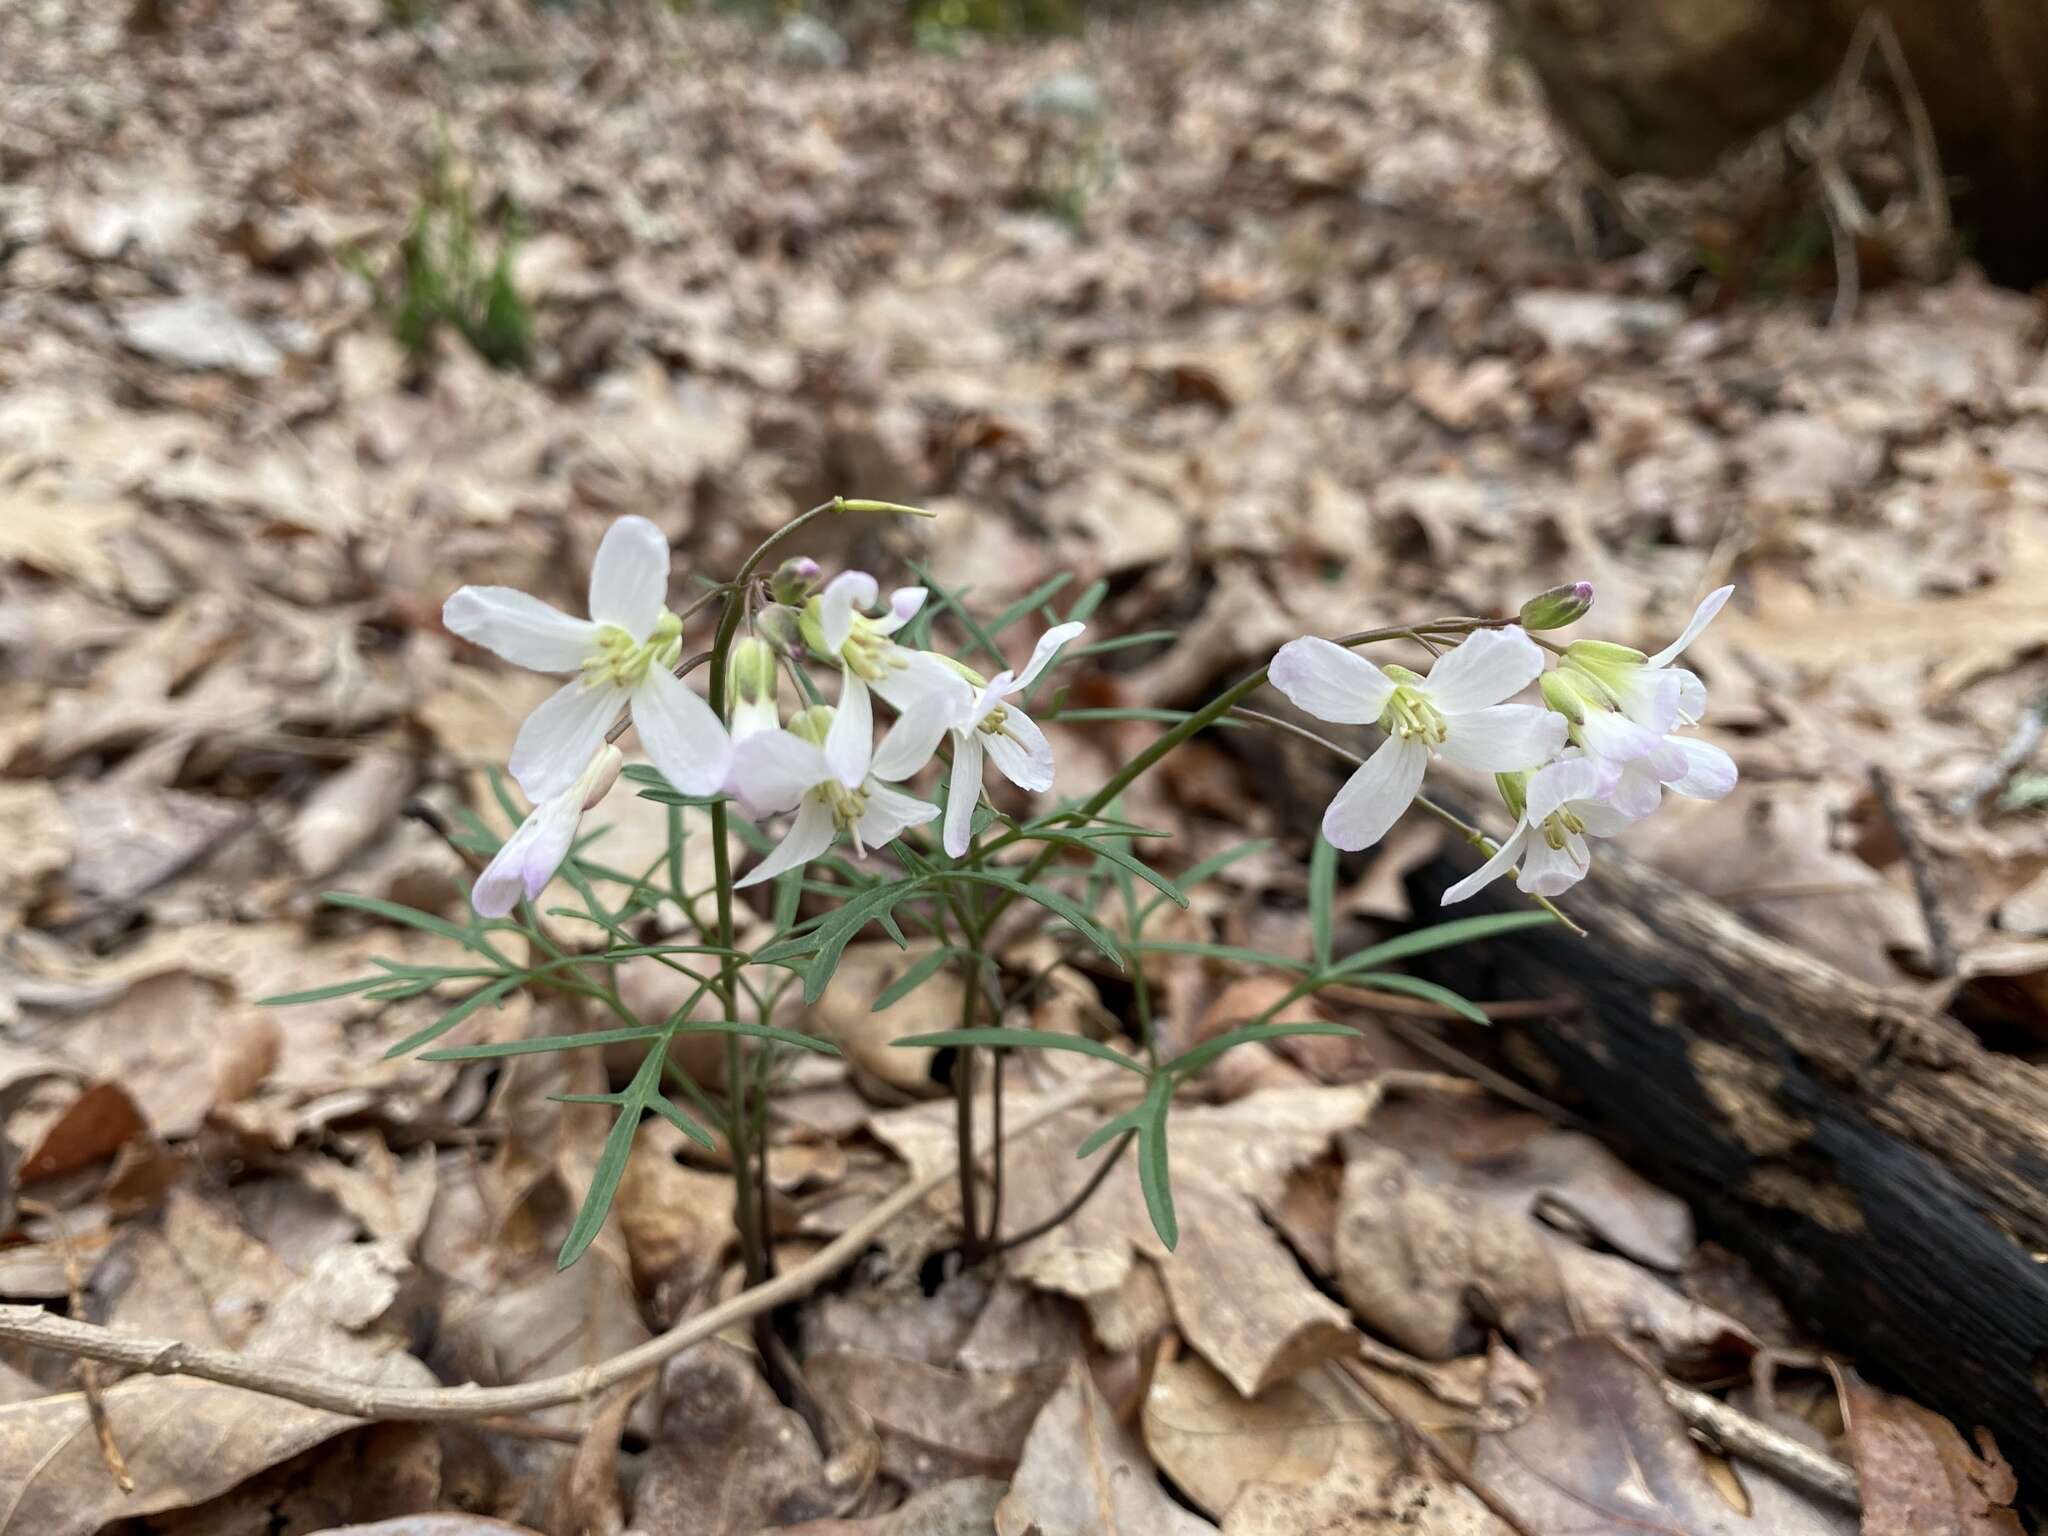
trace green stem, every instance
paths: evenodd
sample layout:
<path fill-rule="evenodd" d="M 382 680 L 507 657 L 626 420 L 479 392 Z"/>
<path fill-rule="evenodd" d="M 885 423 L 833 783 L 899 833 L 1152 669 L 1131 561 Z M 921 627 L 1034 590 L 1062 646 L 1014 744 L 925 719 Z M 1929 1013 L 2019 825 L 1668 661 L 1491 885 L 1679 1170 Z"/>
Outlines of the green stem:
<path fill-rule="evenodd" d="M 992 1238 L 990 1254 L 1000 1253 L 1021 1245 L 1052 1230 L 1071 1218 L 1093 1197 L 1135 1138 L 1135 1132 L 1125 1132 L 1098 1165 L 1088 1181 L 1076 1195 L 1050 1215 L 1020 1232 L 998 1239 Z"/>

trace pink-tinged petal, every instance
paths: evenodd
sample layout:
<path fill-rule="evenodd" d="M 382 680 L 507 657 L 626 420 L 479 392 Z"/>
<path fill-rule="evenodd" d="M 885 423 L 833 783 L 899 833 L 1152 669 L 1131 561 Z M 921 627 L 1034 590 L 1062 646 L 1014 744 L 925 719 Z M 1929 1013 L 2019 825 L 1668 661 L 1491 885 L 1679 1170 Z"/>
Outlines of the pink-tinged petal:
<path fill-rule="evenodd" d="M 1511 772 L 1538 767 L 1564 747 L 1568 726 L 1562 716 L 1541 706 L 1508 704 L 1485 707 L 1447 718 L 1448 734 L 1436 751 L 1447 762 L 1480 772 Z"/>
<path fill-rule="evenodd" d="M 680 794 L 708 795 L 717 793 L 725 783 L 731 764 L 733 748 L 728 731 L 708 703 L 666 668 L 653 667 L 633 693 L 633 722 L 653 764 Z"/>
<path fill-rule="evenodd" d="M 983 754 L 977 733 L 969 733 L 956 739 L 943 832 L 943 845 L 948 855 L 956 859 L 963 856 L 970 845 L 975 812 L 980 800 Z"/>
<path fill-rule="evenodd" d="M 931 653 L 893 646 L 886 655 L 884 672 L 871 686 L 898 714 L 907 714 L 926 706 L 944 705 L 949 725 L 962 724 L 973 704 L 974 692 L 968 681 Z"/>
<path fill-rule="evenodd" d="M 1519 859 L 1521 850 L 1529 835 L 1529 824 L 1526 819 L 1519 822 L 1509 836 L 1480 868 L 1444 892 L 1439 904 L 1447 906 L 1467 899 L 1511 871 Z"/>
<path fill-rule="evenodd" d="M 1058 625 L 1050 629 L 1038 640 L 1023 672 L 1001 690 L 1007 694 L 1027 689 L 1051 662 L 1062 647 L 1079 637 L 1085 630 L 1085 623 L 1071 622 Z"/>
<path fill-rule="evenodd" d="M 558 690 L 532 712 L 519 730 L 508 761 L 508 769 L 530 801 L 538 804 L 570 789 L 581 776 L 628 697 L 624 691 L 610 685 L 590 686 L 575 681 Z"/>
<path fill-rule="evenodd" d="M 995 768 L 1021 789 L 1038 792 L 1050 789 L 1054 784 L 1055 764 L 1051 744 L 1039 727 L 1021 711 L 1011 708 L 999 732 L 976 732 Z"/>
<path fill-rule="evenodd" d="M 1621 764 L 1621 773 L 1608 797 L 1608 803 L 1627 820 L 1639 820 L 1655 812 L 1662 803 L 1663 785 L 1651 764 L 1643 759 Z"/>
<path fill-rule="evenodd" d="M 955 713 L 949 702 L 943 699 L 923 700 L 901 715 L 884 737 L 874 756 L 870 771 L 871 777 L 888 782 L 898 782 L 913 776 L 929 762 L 946 733 L 953 725 Z"/>
<path fill-rule="evenodd" d="M 843 676 L 839 701 L 826 735 L 824 754 L 833 774 L 846 789 L 858 788 L 867 777 L 873 753 L 873 725 L 872 702 L 867 685 L 849 670 Z"/>
<path fill-rule="evenodd" d="M 1568 808 L 1577 817 L 1589 835 L 1604 838 L 1611 838 L 1619 835 L 1638 818 L 1629 814 L 1611 801 L 1573 801 Z M 1653 792 L 1661 788 L 1652 782 Z"/>
<path fill-rule="evenodd" d="M 796 808 L 809 790 L 832 781 L 832 773 L 821 748 L 783 728 L 752 735 L 735 745 L 726 789 L 737 797 L 752 818 Z"/>
<path fill-rule="evenodd" d="M 1582 835 L 1567 833 L 1560 848 L 1552 848 L 1542 835 L 1533 835 L 1525 841 L 1517 884 L 1526 894 L 1553 898 L 1569 889 L 1584 878 L 1590 867 L 1590 851 Z"/>
<path fill-rule="evenodd" d="M 1543 672 L 1543 653 L 1521 628 L 1511 626 L 1502 629 L 1477 631 L 1435 662 L 1421 690 L 1445 715 L 1459 715 L 1500 703 L 1533 682 Z"/>
<path fill-rule="evenodd" d="M 892 635 L 910 621 L 923 607 L 928 597 L 927 589 L 919 587 L 898 588 L 890 594 L 889 614 L 875 622 L 876 629 L 883 635 Z"/>
<path fill-rule="evenodd" d="M 483 918 L 503 918 L 524 897 L 539 897 L 569 854 L 580 812 L 571 792 L 536 806 L 482 871 L 468 901 Z"/>
<path fill-rule="evenodd" d="M 1415 741 L 1390 736 L 1350 778 L 1329 805 L 1322 822 L 1323 835 L 1335 848 L 1355 852 L 1378 842 L 1407 809 L 1419 790 L 1429 757 L 1427 749 Z"/>
<path fill-rule="evenodd" d="M 940 815 L 939 807 L 882 784 L 872 783 L 866 788 L 866 808 L 856 824 L 856 839 L 864 848 L 873 849 L 886 845 L 907 828 L 929 822 Z"/>
<path fill-rule="evenodd" d="M 1620 764 L 1644 762 L 1660 781 L 1667 782 L 1682 775 L 1684 768 L 1683 756 L 1666 737 L 1639 725 L 1616 712 L 1589 708 L 1577 729 L 1587 753 Z"/>
<path fill-rule="evenodd" d="M 1597 800 L 1613 788 L 1619 777 L 1618 769 L 1597 759 L 1576 755 L 1550 764 L 1532 775 L 1527 786 L 1525 815 L 1530 824 L 1539 826 L 1567 802 Z"/>
<path fill-rule="evenodd" d="M 657 526 L 644 517 L 629 515 L 616 519 L 603 537 L 593 563 L 589 589 L 589 610 L 593 620 L 625 630 L 637 643 L 650 637 L 665 607 L 670 573 L 670 547 Z"/>
<path fill-rule="evenodd" d="M 1687 797 L 1708 800 L 1720 800 L 1734 789 L 1738 778 L 1737 768 L 1732 758 L 1720 748 L 1694 738 L 1682 737 L 1673 739 L 1686 760 L 1686 771 L 1683 776 L 1667 781 L 1670 789 Z"/>
<path fill-rule="evenodd" d="M 1681 635 L 1667 647 L 1648 658 L 1647 665 L 1653 668 L 1664 668 L 1693 643 L 1716 616 L 1732 595 L 1734 588 L 1732 584 L 1721 587 L 1710 593 L 1701 602 Z"/>
<path fill-rule="evenodd" d="M 791 869 L 798 868 L 827 851 L 836 837 L 836 827 L 830 807 L 820 798 L 812 796 L 804 799 L 794 822 L 782 841 L 749 874 L 734 882 L 734 890 L 746 888 L 773 878 Z"/>
<path fill-rule="evenodd" d="M 828 655 L 836 658 L 851 635 L 856 611 L 873 606 L 878 594 L 878 586 L 872 574 L 859 571 L 846 571 L 832 579 L 820 596 L 820 622 L 821 636 Z"/>
<path fill-rule="evenodd" d="M 1395 685 L 1380 668 L 1349 650 L 1318 637 L 1304 637 L 1287 643 L 1277 652 L 1269 668 L 1269 682 L 1299 708 L 1317 719 L 1339 724 L 1370 724 L 1378 721 L 1394 691 Z"/>
<path fill-rule="evenodd" d="M 519 666 L 542 672 L 563 673 L 578 671 L 595 649 L 597 626 L 590 621 L 573 618 L 530 594 L 512 588 L 466 586 L 451 594 L 444 606 L 443 622 L 451 632 Z"/>

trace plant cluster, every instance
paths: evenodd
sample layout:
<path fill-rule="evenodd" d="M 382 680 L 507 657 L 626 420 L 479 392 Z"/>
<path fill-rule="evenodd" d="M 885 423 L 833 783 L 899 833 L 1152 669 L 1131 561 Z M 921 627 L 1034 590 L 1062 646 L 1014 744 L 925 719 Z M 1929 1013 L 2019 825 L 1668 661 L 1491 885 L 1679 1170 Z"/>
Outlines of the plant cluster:
<path fill-rule="evenodd" d="M 781 1052 L 834 1048 L 789 1023 L 824 994 L 849 943 L 870 926 L 925 952 L 874 1001 L 881 1011 L 951 967 L 963 980 L 959 1027 L 894 1042 L 951 1053 L 963 1246 L 970 1258 L 1031 1235 L 1001 1231 L 1001 1147 L 985 1182 L 976 1153 L 982 1088 L 999 1138 L 1003 1057 L 1018 1049 L 1078 1052 L 1112 1064 L 1131 1101 L 1080 1143 L 1082 1158 L 1111 1146 L 1081 1200 L 1131 1146 L 1152 1223 L 1169 1247 L 1177 1238 L 1166 1128 L 1178 1088 L 1235 1045 L 1290 1034 L 1351 1032 L 1342 1025 L 1280 1020 L 1289 1005 L 1335 983 L 1421 997 L 1483 1023 L 1485 1015 L 1451 990 L 1390 968 L 1404 958 L 1561 915 L 1549 901 L 1588 871 L 1590 843 L 1655 810 L 1665 791 L 1715 797 L 1734 783 L 1727 756 L 1685 733 L 1706 708 L 1703 684 L 1673 662 L 1729 596 L 1713 593 L 1677 642 L 1654 656 L 1598 641 L 1558 645 L 1543 636 L 1584 616 L 1592 597 L 1584 583 L 1539 595 L 1513 619 L 1451 618 L 1287 644 L 1271 662 L 1197 710 L 1071 708 L 1055 677 L 1074 658 L 1172 637 L 1149 633 L 1081 643 L 1106 588 L 1097 583 L 1062 609 L 1065 576 L 984 617 L 929 580 L 882 595 L 873 575 L 769 557 L 784 539 L 819 517 L 919 510 L 837 498 L 796 518 L 679 610 L 669 608 L 671 549 L 651 521 L 623 516 L 608 530 L 593 564 L 586 618 L 511 588 L 465 587 L 447 599 L 448 628 L 517 665 L 568 677 L 517 732 L 508 770 L 533 807 L 524 814 L 500 785 L 509 837 L 471 816 L 456 841 L 483 863 L 468 922 L 343 894 L 330 899 L 453 939 L 475 958 L 447 966 L 396 965 L 280 1003 L 358 992 L 389 1002 L 467 988 L 439 1018 L 394 1049 L 421 1050 L 521 987 L 553 989 L 605 1010 L 613 1022 L 571 1034 L 435 1048 L 431 1059 L 465 1060 L 633 1043 L 646 1052 L 624 1089 L 595 1097 L 618 1117 L 559 1260 L 573 1263 L 602 1226 L 643 1115 L 661 1115 L 709 1149 L 723 1136 L 749 1282 L 767 1277 L 765 1115 Z M 1123 818 L 1120 800 L 1137 779 L 1198 732 L 1227 723 L 1297 732 L 1360 765 L 1329 806 L 1310 863 L 1309 958 L 1149 936 L 1155 917 L 1259 845 L 1243 843 L 1169 876 L 1150 855 L 1168 836 Z M 1511 872 L 1542 909 L 1445 922 L 1346 956 L 1334 948 L 1337 853 L 1373 844 L 1412 803 L 1454 822 L 1489 858 L 1446 902 Z M 1143 959 L 1164 952 L 1277 968 L 1294 979 L 1263 1013 L 1171 1057 L 1156 1038 Z M 1040 721 L 1156 720 L 1166 729 L 1092 792 L 1027 818 L 999 811 L 985 792 L 990 773 L 1037 795 L 1055 787 L 1054 751 Z M 1127 973 L 1132 991 L 1132 1040 L 1118 1043 L 1008 1023 L 1057 969 L 1092 956 Z M 579 821 L 623 777 L 618 738 L 631 726 L 652 765 L 622 769 L 637 793 L 668 807 L 669 845 L 648 869 L 611 868 Z M 1419 793 L 1432 761 L 1493 773 L 1514 828 L 1497 842 Z M 620 995 L 617 968 L 651 960 L 688 978 L 689 996 L 666 1019 L 639 1018 Z M 1268 680 L 1311 717 L 1385 733 L 1369 759 L 1245 704 Z M 1028 912 L 1055 937 L 1054 958 L 1027 976 L 1005 969 L 996 940 Z M 670 1058 L 670 1042 L 688 1032 L 725 1037 L 723 1083 L 697 1083 Z M 1433 657 L 1428 674 L 1365 660 L 1357 651 L 1401 641 Z M 683 854 L 692 824 L 707 828 L 712 877 L 693 888 Z M 1027 621 L 1044 627 L 1020 668 L 1006 638 Z M 700 614 L 713 632 L 708 648 L 688 655 L 685 637 Z M 734 839 L 760 856 L 742 874 L 731 859 Z M 538 907 L 556 879 L 576 902 Z M 957 655 L 937 643 L 941 623 L 963 637 Z"/>

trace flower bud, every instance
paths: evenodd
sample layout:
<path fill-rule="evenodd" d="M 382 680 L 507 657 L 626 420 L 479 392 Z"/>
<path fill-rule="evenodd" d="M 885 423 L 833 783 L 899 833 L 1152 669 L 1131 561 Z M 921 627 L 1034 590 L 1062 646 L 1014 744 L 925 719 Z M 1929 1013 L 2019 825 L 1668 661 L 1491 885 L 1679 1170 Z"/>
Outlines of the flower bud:
<path fill-rule="evenodd" d="M 1582 581 L 1555 587 L 1533 597 L 1523 604 L 1519 613 L 1519 623 L 1525 630 L 1540 631 L 1566 627 L 1583 617 L 1593 605 L 1593 585 L 1589 582 Z"/>
<path fill-rule="evenodd" d="M 822 572 L 817 561 L 808 557 L 794 557 L 783 562 L 770 577 L 770 592 L 776 603 L 799 608 L 817 588 Z"/>
<path fill-rule="evenodd" d="M 815 745 L 822 747 L 829 732 L 835 712 L 831 705 L 813 705 L 795 714 L 788 723 L 788 728 L 794 735 Z"/>
<path fill-rule="evenodd" d="M 610 791 L 619 777 L 623 764 L 623 756 L 615 745 L 607 743 L 599 749 L 579 781 L 578 787 L 582 790 L 580 810 L 587 811 L 595 807 Z"/>
<path fill-rule="evenodd" d="M 779 725 L 777 698 L 780 665 L 774 648 L 765 640 L 751 635 L 733 643 L 727 659 L 727 714 L 732 737 L 737 741 Z"/>
<path fill-rule="evenodd" d="M 803 651 L 804 642 L 800 618 L 797 609 L 782 605 L 770 605 L 762 609 L 755 619 L 755 627 L 759 636 L 781 656 L 795 658 Z"/>
<path fill-rule="evenodd" d="M 1498 791 L 1510 815 L 1518 821 L 1522 818 L 1526 808 L 1527 784 L 1530 774 L 1526 771 L 1496 773 L 1495 778 Z"/>
<path fill-rule="evenodd" d="M 1543 674 L 1539 681 L 1539 688 L 1545 706 L 1562 715 L 1574 725 L 1584 722 L 1589 703 L 1585 691 L 1571 675 L 1563 670 L 1553 670 Z M 1602 701 L 1591 700 L 1593 707 L 1602 707 Z"/>

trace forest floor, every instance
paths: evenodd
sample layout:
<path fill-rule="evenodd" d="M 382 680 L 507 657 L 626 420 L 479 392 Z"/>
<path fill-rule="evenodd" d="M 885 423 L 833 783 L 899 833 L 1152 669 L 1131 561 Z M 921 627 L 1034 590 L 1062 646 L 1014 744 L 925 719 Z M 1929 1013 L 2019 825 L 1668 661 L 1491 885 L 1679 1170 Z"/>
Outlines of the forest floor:
<path fill-rule="evenodd" d="M 411 804 L 494 813 L 487 776 L 548 686 L 452 639 L 438 615 L 455 585 L 501 582 L 575 605 L 596 539 L 622 511 L 653 517 L 689 568 L 719 575 L 789 515 L 837 492 L 930 506 L 931 524 L 844 524 L 810 552 L 882 569 L 908 560 L 993 609 L 1058 574 L 1111 584 L 1098 632 L 1175 634 L 1107 657 L 1079 683 L 1094 704 L 1189 706 L 1296 635 L 1503 610 L 1560 581 L 1595 583 L 1594 634 L 1654 649 L 1723 581 L 1739 594 L 1693 655 L 1744 783 L 1726 802 L 1676 806 L 1628 840 L 1635 853 L 1866 981 L 1976 999 L 2028 1057 L 2048 1032 L 2048 772 L 2028 767 L 2048 706 L 2048 374 L 2040 303 L 1971 277 L 1876 288 L 1839 324 L 1782 237 L 1705 198 L 1646 197 L 1625 243 L 1475 2 L 1434 0 L 1167 8 L 1066 41 L 936 47 L 691 16 L 459 0 L 407 27 L 376 0 L 178 0 L 123 9 L 27 0 L 0 9 L 0 1096 L 11 1163 L 0 1196 L 0 1298 L 399 1385 L 535 1379 L 608 1358 L 732 1288 L 729 1184 L 714 1160 L 651 1119 L 606 1236 L 567 1273 L 552 1258 L 609 1122 L 550 1093 L 603 1089 L 597 1053 L 531 1073 L 383 1057 L 430 1005 L 256 1006 L 425 948 L 421 937 L 320 903 L 329 889 L 460 913 L 464 863 Z M 1875 1388 L 1789 1367 L 1775 1396 L 1746 1366 L 1808 1342 L 1680 1204 L 1542 1114 L 1428 1086 L 1379 1102 L 1385 1069 L 1431 1066 L 1366 1006 L 1356 1050 L 1252 1049 L 1190 1109 L 1191 1246 L 1166 1256 L 1124 1169 L 1081 1223 L 931 1290 L 919 1269 L 947 1240 L 937 1201 L 790 1322 L 818 1399 L 846 1407 L 823 1447 L 734 1343 L 700 1344 L 630 1391 L 512 1424 L 371 1426 L 179 1377 L 98 1380 L 133 1492 L 118 1487 L 70 1359 L 23 1349 L 0 1358 L 0 1534 L 299 1535 L 439 1508 L 480 1518 L 397 1533 L 751 1531 L 807 1519 L 821 1531 L 1505 1531 L 1361 1396 L 1360 1379 L 1449 1440 L 1536 1530 L 1854 1531 L 1856 1515 L 1817 1492 L 1703 1455 L 1635 1357 L 1732 1395 L 1752 1418 L 1857 1462 L 1886 1431 L 1975 1478 L 1981 1507 L 1926 1530 L 2008 1531 L 1997 1467 Z M 801 1077 L 777 1113 L 776 1228 L 797 1263 L 928 1163 L 949 1110 L 866 1012 L 896 950 L 877 939 L 809 1020 L 847 1059 Z M 1185 863 L 1247 833 L 1276 840 L 1197 901 L 1186 936 L 1298 950 L 1313 799 L 1276 794 L 1224 740 L 1150 780 L 1132 814 L 1178 830 Z M 532 313 L 526 365 L 497 370 L 452 332 L 409 356 L 391 316 L 407 229 L 435 184 L 468 189 L 487 252 L 516 219 L 511 281 Z M 1401 878 L 1442 846 L 1432 823 L 1344 872 L 1342 938 L 1353 947 L 1411 917 Z M 1160 1027 L 1191 1041 L 1265 983 L 1204 962 L 1161 966 Z M 1098 783 L 1147 727 L 1060 727 L 1061 789 Z M 1942 947 L 1870 783 L 1886 770 L 1932 863 Z M 1416 1244 L 1434 1221 L 1510 1245 L 1518 1279 Z M 612 848 L 659 848 L 666 822 L 617 795 Z M 493 1038 L 555 1031 L 518 995 L 474 1027 Z M 1076 1175 L 1027 1139 L 1014 1155 L 1055 1189 Z M 1100 1016 L 1105 994 L 1080 977 L 1060 1019 Z"/>

